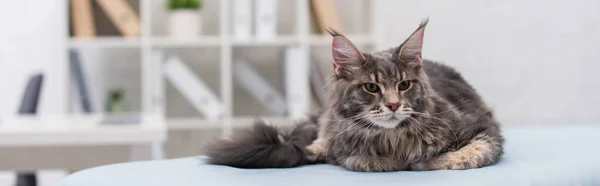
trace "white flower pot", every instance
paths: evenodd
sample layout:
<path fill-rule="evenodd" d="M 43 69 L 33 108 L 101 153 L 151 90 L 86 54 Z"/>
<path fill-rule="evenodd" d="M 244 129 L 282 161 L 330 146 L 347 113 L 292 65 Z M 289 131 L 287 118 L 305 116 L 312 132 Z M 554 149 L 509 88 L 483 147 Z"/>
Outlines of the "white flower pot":
<path fill-rule="evenodd" d="M 200 11 L 192 10 L 175 10 L 170 13 L 169 28 L 169 33 L 171 37 L 183 39 L 192 38 L 198 37 L 201 33 L 201 16 Z"/>

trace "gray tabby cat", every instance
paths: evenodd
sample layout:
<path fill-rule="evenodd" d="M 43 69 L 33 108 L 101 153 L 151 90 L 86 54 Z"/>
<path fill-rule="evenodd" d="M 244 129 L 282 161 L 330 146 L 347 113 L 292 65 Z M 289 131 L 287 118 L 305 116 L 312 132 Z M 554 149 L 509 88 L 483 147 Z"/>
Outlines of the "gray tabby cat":
<path fill-rule="evenodd" d="M 283 168 L 315 163 L 328 163 L 342 166 L 350 170 L 371 172 L 380 171 L 456 169 L 472 169 L 494 164 L 503 152 L 503 138 L 500 133 L 499 124 L 494 118 L 492 112 L 469 84 L 454 69 L 438 63 L 422 59 L 421 55 L 424 32 L 428 20 L 424 20 L 414 33 L 401 46 L 374 53 L 361 53 L 351 41 L 334 30 L 329 30 L 333 38 L 332 48 L 334 73 L 328 85 L 329 99 L 323 113 L 290 128 L 277 128 L 260 121 L 255 123 L 252 128 L 234 134 L 230 140 L 220 140 L 207 146 L 206 151 L 209 163 L 244 168 Z"/>

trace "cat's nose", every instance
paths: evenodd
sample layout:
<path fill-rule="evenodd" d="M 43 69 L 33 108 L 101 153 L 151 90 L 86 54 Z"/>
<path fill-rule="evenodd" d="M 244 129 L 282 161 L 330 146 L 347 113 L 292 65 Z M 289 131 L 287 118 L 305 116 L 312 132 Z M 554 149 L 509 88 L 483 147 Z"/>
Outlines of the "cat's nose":
<path fill-rule="evenodd" d="M 393 104 L 386 104 L 386 107 L 390 109 L 392 112 L 396 112 L 394 111 L 398 110 L 399 106 L 399 104 L 395 104 L 395 103 Z"/>

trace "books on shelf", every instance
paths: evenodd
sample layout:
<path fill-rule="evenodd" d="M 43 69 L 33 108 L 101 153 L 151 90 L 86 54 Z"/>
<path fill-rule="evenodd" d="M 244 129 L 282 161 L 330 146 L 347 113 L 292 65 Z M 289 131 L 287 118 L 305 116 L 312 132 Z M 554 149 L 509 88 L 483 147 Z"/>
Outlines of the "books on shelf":
<path fill-rule="evenodd" d="M 91 0 L 70 0 L 71 10 L 71 17 L 72 25 L 74 36 L 79 37 L 94 37 L 96 34 L 94 21 L 93 16 Z"/>
<path fill-rule="evenodd" d="M 171 56 L 167 60 L 164 66 L 164 75 L 172 84 L 191 104 L 195 109 L 205 116 L 207 120 L 217 122 L 224 112 L 224 107 L 219 99 L 202 80 L 193 73 L 179 58 Z"/>
<path fill-rule="evenodd" d="M 290 118 L 295 119 L 303 119 L 307 116 L 310 106 L 309 65 L 307 61 L 304 49 L 296 46 L 295 46 L 285 48 L 284 64 L 285 84 L 285 88 L 287 96 L 288 113 Z"/>
<path fill-rule="evenodd" d="M 265 107 L 266 107 L 270 114 L 277 116 L 284 116 L 286 112 L 286 104 L 282 96 L 278 93 L 276 89 L 272 86 L 253 69 L 246 61 L 242 60 L 236 60 L 234 64 L 234 75 L 236 79 L 241 85 L 244 88 L 257 100 Z"/>
<path fill-rule="evenodd" d="M 278 17 L 277 13 L 278 5 L 277 7 L 278 0 L 255 0 L 255 17 L 254 15 L 255 21 L 255 34 L 258 39 L 274 39 L 277 34 L 277 25 Z"/>
<path fill-rule="evenodd" d="M 315 25 L 321 34 L 327 34 L 327 28 L 332 28 L 342 33 L 344 30 L 340 20 L 338 16 L 338 13 L 332 0 L 311 0 L 312 12 L 316 25 Z"/>
<path fill-rule="evenodd" d="M 97 3 L 117 29 L 122 35 L 127 37 L 134 36 L 138 36 L 140 33 L 140 22 L 138 16 L 129 4 L 124 0 L 96 0 Z"/>
<path fill-rule="evenodd" d="M 232 0 L 232 11 L 233 15 L 231 16 L 232 22 L 232 34 L 234 39 L 241 40 L 245 40 L 250 39 L 252 30 L 252 0 Z"/>

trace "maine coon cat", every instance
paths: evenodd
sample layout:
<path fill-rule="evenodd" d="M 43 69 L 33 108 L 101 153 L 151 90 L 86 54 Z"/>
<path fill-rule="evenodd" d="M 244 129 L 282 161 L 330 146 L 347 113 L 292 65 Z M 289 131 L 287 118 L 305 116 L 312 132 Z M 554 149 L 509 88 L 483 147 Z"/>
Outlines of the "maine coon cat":
<path fill-rule="evenodd" d="M 442 169 L 472 169 L 494 164 L 503 153 L 503 139 L 500 133 L 499 125 L 492 113 L 474 89 L 452 68 L 436 62 L 421 59 L 424 33 L 428 20 L 424 20 L 418 28 L 400 46 L 373 53 L 362 53 L 348 38 L 333 30 L 329 30 L 333 38 L 332 46 L 333 66 L 334 72 L 328 85 L 329 100 L 324 110 L 307 121 L 299 123 L 289 128 L 275 127 L 259 121 L 247 130 L 234 133 L 229 140 L 219 140 L 207 146 L 206 151 L 209 163 L 244 168 L 282 168 L 324 162 L 341 166 L 353 171 L 435 170 Z"/>

